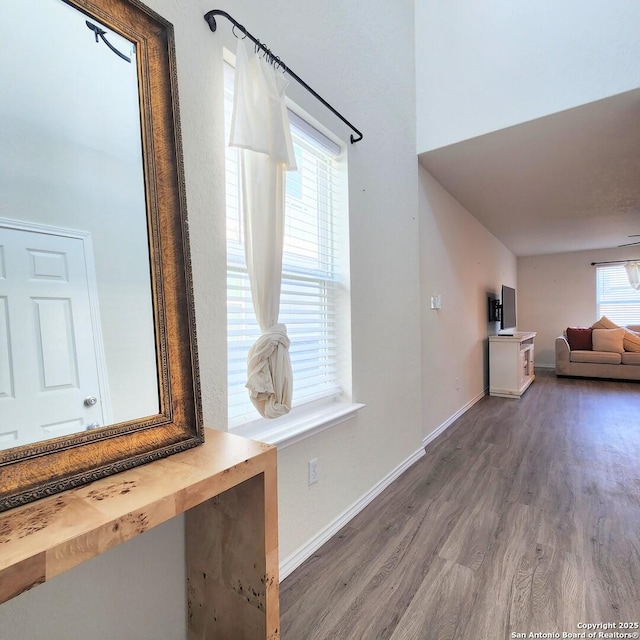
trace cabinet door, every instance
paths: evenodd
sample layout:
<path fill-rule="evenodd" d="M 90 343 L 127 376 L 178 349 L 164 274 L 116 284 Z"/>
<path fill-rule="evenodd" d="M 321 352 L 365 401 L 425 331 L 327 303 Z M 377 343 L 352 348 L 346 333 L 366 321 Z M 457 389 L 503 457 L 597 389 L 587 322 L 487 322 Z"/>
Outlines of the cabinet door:
<path fill-rule="evenodd" d="M 527 363 L 527 358 L 528 350 L 524 349 L 520 349 L 519 368 L 519 389 L 522 387 L 526 380 L 528 374 L 527 373 L 528 368 Z"/>

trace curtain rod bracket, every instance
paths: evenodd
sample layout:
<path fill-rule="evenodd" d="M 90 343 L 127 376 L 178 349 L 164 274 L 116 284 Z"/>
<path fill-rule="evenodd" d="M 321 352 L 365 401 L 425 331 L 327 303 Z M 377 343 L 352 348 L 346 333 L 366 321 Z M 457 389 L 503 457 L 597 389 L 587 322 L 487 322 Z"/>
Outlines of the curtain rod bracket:
<path fill-rule="evenodd" d="M 209 25 L 209 27 L 212 32 L 215 32 L 217 29 L 217 25 L 214 12 L 212 11 L 208 11 L 204 16 L 205 22 L 206 20 Z"/>
<path fill-rule="evenodd" d="M 246 28 L 224 11 L 220 10 L 211 10 L 204 14 L 204 19 L 208 24 L 211 31 L 215 32 L 217 28 L 216 16 L 221 16 L 226 18 L 257 46 L 265 52 L 270 57 L 269 59 L 277 60 L 280 68 L 295 80 L 318 100 L 351 129 L 357 134 L 357 137 L 351 134 L 350 139 L 351 145 L 363 139 L 363 134 L 355 127 L 340 113 L 305 82 L 277 57 L 261 42 L 248 32 Z"/>

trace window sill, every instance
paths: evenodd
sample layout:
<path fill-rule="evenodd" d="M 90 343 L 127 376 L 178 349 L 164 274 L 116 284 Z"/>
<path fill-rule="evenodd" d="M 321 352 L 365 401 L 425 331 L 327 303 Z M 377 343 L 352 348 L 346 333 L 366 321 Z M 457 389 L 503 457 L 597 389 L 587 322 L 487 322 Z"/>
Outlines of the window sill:
<path fill-rule="evenodd" d="M 363 408 L 365 404 L 357 403 L 330 402 L 318 405 L 295 408 L 287 415 L 274 420 L 261 419 L 233 428 L 229 432 L 273 445 L 281 449 L 300 441 L 352 418 L 359 409 Z"/>

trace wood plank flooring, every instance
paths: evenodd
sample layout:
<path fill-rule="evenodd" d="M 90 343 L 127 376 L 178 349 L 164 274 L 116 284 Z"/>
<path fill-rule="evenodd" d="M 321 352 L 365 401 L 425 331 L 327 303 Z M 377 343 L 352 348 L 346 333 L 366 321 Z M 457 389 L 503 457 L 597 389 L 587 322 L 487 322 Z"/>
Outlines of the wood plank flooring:
<path fill-rule="evenodd" d="M 538 370 L 535 382 L 520 400 L 485 397 L 427 448 L 427 454 L 281 584 L 282 640 L 500 640 L 538 633 L 581 633 L 578 623 L 617 623 L 616 633 L 640 631 L 620 628 L 620 623 L 640 623 L 640 383 L 558 379 L 552 371 Z"/>

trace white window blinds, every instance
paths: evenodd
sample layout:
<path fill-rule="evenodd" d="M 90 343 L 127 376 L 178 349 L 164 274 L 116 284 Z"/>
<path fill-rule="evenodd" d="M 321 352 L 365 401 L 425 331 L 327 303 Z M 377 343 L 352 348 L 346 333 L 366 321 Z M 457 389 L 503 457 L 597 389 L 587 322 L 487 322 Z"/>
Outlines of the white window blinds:
<path fill-rule="evenodd" d="M 630 286 L 627 274 L 623 264 L 601 265 L 596 267 L 596 275 L 597 313 L 599 318 L 604 315 L 618 325 L 640 324 L 640 291 L 634 289 Z"/>
<path fill-rule="evenodd" d="M 293 393 L 293 406 L 341 393 L 339 375 L 340 335 L 338 321 L 341 282 L 339 264 L 340 236 L 338 232 L 337 215 L 343 180 L 336 158 L 340 149 L 336 144 L 299 117 L 291 117 L 294 149 L 299 171 L 286 173 L 285 234 L 283 257 L 283 274 L 279 321 L 286 324 L 291 343 L 290 350 L 294 378 Z M 246 361 L 248 350 L 260 333 L 254 314 L 244 255 L 242 214 L 240 209 L 241 187 L 238 168 L 239 150 L 226 146 L 227 270 L 228 356 L 228 394 L 229 426 L 234 427 L 260 417 L 247 396 L 246 381 Z M 228 141 L 233 97 L 233 67 L 225 63 L 225 121 Z"/>

